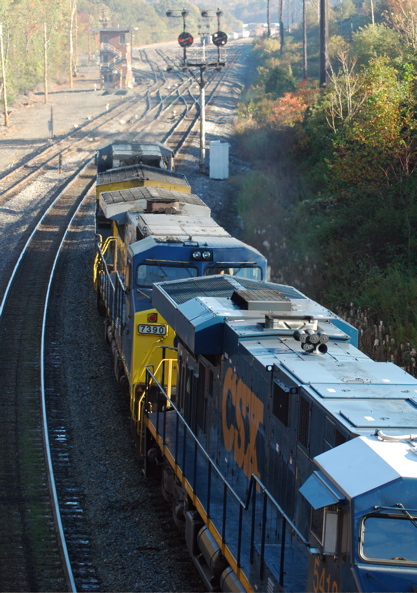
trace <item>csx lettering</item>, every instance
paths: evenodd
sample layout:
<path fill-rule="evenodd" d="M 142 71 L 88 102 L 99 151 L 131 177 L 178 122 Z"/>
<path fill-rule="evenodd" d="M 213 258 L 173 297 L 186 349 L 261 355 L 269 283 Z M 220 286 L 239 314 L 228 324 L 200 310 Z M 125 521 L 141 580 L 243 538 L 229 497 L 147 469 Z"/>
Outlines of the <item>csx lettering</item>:
<path fill-rule="evenodd" d="M 230 367 L 226 374 L 223 387 L 222 416 L 223 437 L 227 451 L 233 451 L 234 458 L 238 466 L 243 469 L 245 474 L 249 479 L 253 473 L 260 477 L 258 466 L 256 446 L 256 438 L 259 425 L 263 419 L 264 405 L 254 393 L 245 385 L 241 379 L 237 380 L 237 376 Z"/>

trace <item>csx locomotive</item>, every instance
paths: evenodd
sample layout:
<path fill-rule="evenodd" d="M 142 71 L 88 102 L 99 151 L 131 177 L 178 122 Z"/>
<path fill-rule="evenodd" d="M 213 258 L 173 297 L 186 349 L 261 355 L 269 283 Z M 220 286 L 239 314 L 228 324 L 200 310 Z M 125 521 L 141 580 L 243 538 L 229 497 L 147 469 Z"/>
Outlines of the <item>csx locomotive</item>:
<path fill-rule="evenodd" d="M 112 347 L 115 373 L 119 381 L 129 388 L 132 406 L 142 393 L 145 381 L 145 366 L 157 364 L 161 358 L 161 351 L 165 352 L 173 348 L 175 335 L 160 313 L 155 310 L 151 302 L 152 285 L 158 281 L 226 273 L 242 277 L 258 279 L 267 278 L 267 260 L 256 250 L 234 238 L 212 219 L 210 210 L 198 196 L 191 193 L 191 188 L 184 176 L 170 170 L 139 164 L 106 170 L 97 175 L 98 219 L 98 238 L 94 270 L 94 280 L 99 310 L 105 317 L 106 337 Z M 108 228 L 106 233 L 102 233 L 101 217 L 105 220 Z"/>
<path fill-rule="evenodd" d="M 158 283 L 153 286 L 152 305 L 176 333 L 177 352 L 161 353 L 161 364 L 148 367 L 143 395 L 135 401 L 133 413 L 146 457 L 145 469 L 162 468 L 163 496 L 171 502 L 175 521 L 183 532 L 191 555 L 209 591 L 307 591 L 335 593 L 339 591 L 417 591 L 417 380 L 392 363 L 374 362 L 357 348 L 357 329 L 294 288 L 237 276 L 217 275 Z M 173 365 L 178 364 L 177 382 L 171 381 Z"/>

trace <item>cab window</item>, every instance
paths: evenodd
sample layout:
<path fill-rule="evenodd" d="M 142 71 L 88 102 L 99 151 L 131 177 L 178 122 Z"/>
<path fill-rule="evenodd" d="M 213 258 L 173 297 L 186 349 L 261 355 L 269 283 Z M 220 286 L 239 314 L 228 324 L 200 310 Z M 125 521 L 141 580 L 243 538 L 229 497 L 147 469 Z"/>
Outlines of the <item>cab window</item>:
<path fill-rule="evenodd" d="M 417 518 L 398 517 L 386 516 L 370 516 L 364 519 L 362 527 L 360 553 L 365 560 L 382 561 L 396 563 L 417 563 Z"/>
<path fill-rule="evenodd" d="M 137 268 L 136 273 L 136 284 L 140 286 L 152 286 L 153 283 L 167 281 L 183 279 L 197 276 L 198 272 L 197 268 L 184 266 L 180 267 L 168 265 L 164 263 L 155 262 L 155 263 L 140 264 Z"/>
<path fill-rule="evenodd" d="M 256 280 L 262 280 L 262 272 L 261 268 L 257 267 L 236 267 L 214 266 L 208 266 L 205 271 L 205 275 L 212 275 L 225 274 L 239 277 L 244 278 Z"/>

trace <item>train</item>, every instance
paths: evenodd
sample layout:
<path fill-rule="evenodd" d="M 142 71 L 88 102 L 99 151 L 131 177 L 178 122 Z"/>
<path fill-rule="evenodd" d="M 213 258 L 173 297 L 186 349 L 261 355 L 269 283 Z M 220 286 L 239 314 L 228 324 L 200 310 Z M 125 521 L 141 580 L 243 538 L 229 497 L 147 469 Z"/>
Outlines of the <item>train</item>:
<path fill-rule="evenodd" d="M 93 275 L 98 309 L 105 318 L 105 336 L 112 348 L 116 378 L 128 389 L 132 425 L 146 475 L 157 475 L 161 482 L 161 496 L 171 505 L 173 518 L 208 592 L 311 591 L 315 593 L 403 591 L 417 591 L 417 393 L 417 380 L 392 363 L 374 362 L 358 349 L 358 330 L 295 288 L 269 282 L 267 261 L 259 252 L 232 237 L 212 219 L 210 209 L 177 172 L 136 163 L 133 167 L 148 167 L 137 185 L 132 185 L 131 164 L 98 173 L 97 205 L 110 233 L 98 236 Z"/>
<path fill-rule="evenodd" d="M 128 164 L 97 172 L 96 193 L 96 223 L 97 243 L 94 264 L 94 284 L 99 312 L 105 317 L 105 336 L 112 349 L 116 379 L 129 391 L 133 410 L 144 389 L 146 365 L 156 365 L 164 352 L 174 349 L 175 333 L 151 304 L 151 290 L 154 282 L 187 277 L 197 277 L 225 273 L 241 277 L 265 279 L 268 273 L 267 259 L 258 251 L 232 236 L 212 218 L 210 209 L 199 196 L 193 194 L 186 177 L 172 170 L 140 163 Z M 116 150 L 106 147 L 106 154 L 114 154 Z M 144 153 L 139 144 L 132 149 Z M 130 160 L 137 158 L 131 153 Z M 152 152 L 148 144 L 147 151 Z"/>
<path fill-rule="evenodd" d="M 166 354 L 159 367 L 147 368 L 146 388 L 135 412 L 147 474 L 160 472 L 163 496 L 172 506 L 174 519 L 185 538 L 189 552 L 208 591 L 281 591 L 346 592 L 417 591 L 417 380 L 391 362 L 374 362 L 358 349 L 358 331 L 347 322 L 291 286 L 225 275 L 155 283 L 151 302 L 175 332 L 177 351 Z M 171 365 L 178 365 L 176 382 L 171 381 Z"/>

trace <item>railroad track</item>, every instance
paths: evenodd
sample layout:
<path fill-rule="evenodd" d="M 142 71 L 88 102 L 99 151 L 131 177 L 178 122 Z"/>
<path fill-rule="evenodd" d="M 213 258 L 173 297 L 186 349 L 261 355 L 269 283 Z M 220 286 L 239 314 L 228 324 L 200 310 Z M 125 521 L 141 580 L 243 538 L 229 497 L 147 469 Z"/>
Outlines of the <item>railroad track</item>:
<path fill-rule="evenodd" d="M 2 527 L 0 534 L 0 591 L 35 591 L 100 590 L 100 580 L 92 561 L 89 527 L 83 514 L 83 494 L 69 467 L 71 463 L 67 438 L 65 396 L 60 375 L 65 364 L 56 345 L 60 330 L 59 289 L 52 283 L 51 276 L 66 229 L 95 177 L 95 167 L 85 168 L 96 148 L 103 145 L 103 137 L 97 138 L 99 126 L 112 128 L 112 121 L 118 121 L 112 134 L 147 135 L 152 125 L 160 139 L 162 135 L 155 122 L 166 127 L 167 112 L 177 100 L 186 113 L 193 110 L 194 125 L 198 118 L 196 99 L 191 89 L 193 81 L 184 76 L 176 86 L 170 85 L 155 73 L 156 82 L 146 92 L 140 94 L 140 117 L 135 117 L 138 112 L 137 106 L 127 113 L 129 103 L 139 103 L 137 95 L 119 104 L 101 120 L 97 118 L 62 142 L 46 147 L 41 160 L 28 158 L 1 180 L 0 203 L 5 209 L 22 210 L 21 222 L 15 225 L 15 243 L 8 248 L 13 252 L 1 269 L 0 298 L 0 376 L 2 383 L 0 455 L 0 516 Z M 28 211 L 14 201 L 16 194 L 24 197 L 28 184 L 42 195 L 39 206 Z M 57 180 L 55 159 L 66 147 L 68 157 L 64 159 L 65 171 Z M 46 303 L 51 288 L 56 299 Z M 49 183 L 50 189 L 39 188 L 38 183 Z"/>
<path fill-rule="evenodd" d="M 106 138 L 110 141 L 112 137 L 123 134 L 127 139 L 140 138 L 150 133 L 151 128 L 158 129 L 157 134 L 161 137 L 159 128 L 155 128 L 155 123 L 167 117 L 167 110 L 173 112 L 177 104 L 178 116 L 174 115 L 170 131 L 166 134 L 165 139 L 177 154 L 195 128 L 199 115 L 198 94 L 192 90 L 195 83 L 188 74 L 183 73 L 177 69 L 175 73 L 181 80 L 173 88 L 170 84 L 164 96 L 161 91 L 168 85 L 162 65 L 148 58 L 146 52 L 142 50 L 142 54 L 150 65 L 154 82 L 147 92 L 122 99 L 107 112 L 100 114 L 90 121 L 85 122 L 81 127 L 63 138 L 53 140 L 42 148 L 18 163 L 12 168 L 0 175 L 0 206 L 6 204 L 9 199 L 20 192 L 22 188 L 39 177 L 48 169 L 61 169 L 63 163 L 77 150 L 86 151 L 85 161 L 89 160 L 94 153 L 104 142 Z M 214 77 L 206 90 L 206 103 L 209 104 L 225 75 L 223 71 L 222 76 Z M 171 57 L 158 52 L 164 65 L 173 63 Z M 238 58 L 238 51 L 229 57 L 231 64 Z M 111 132 L 111 123 L 118 120 L 120 125 Z"/>
<path fill-rule="evenodd" d="M 0 534 L 0 591 L 60 591 L 75 590 L 74 579 L 60 522 L 60 513 L 58 505 L 51 493 L 56 490 L 51 468 L 45 460 L 45 449 L 48 434 L 45 415 L 43 368 L 43 346 L 40 338 L 45 336 L 45 301 L 56 256 L 67 228 L 75 211 L 94 180 L 95 171 L 92 165 L 89 170 L 82 171 L 55 200 L 38 224 L 26 246 L 13 273 L 0 309 L 0 333 L 2 337 L 0 347 L 0 378 L 2 385 L 2 427 L 0 443 L 0 520 L 2 527 Z M 71 520 L 67 528 L 73 529 Z"/>

